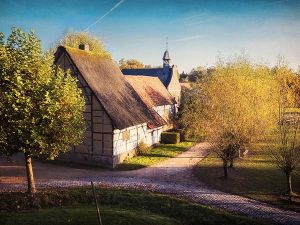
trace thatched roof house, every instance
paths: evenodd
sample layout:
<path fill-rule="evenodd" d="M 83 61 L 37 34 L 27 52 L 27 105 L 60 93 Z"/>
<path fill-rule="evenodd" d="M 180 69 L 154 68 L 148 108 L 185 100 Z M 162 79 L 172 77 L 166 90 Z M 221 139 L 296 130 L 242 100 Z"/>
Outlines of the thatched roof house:
<path fill-rule="evenodd" d="M 73 64 L 94 93 L 96 97 L 101 103 L 103 107 L 112 121 L 114 128 L 122 129 L 128 127 L 143 123 L 151 124 L 153 126 L 159 126 L 164 125 L 165 122 L 150 109 L 146 107 L 140 97 L 124 77 L 119 68 L 112 60 L 99 57 L 96 55 L 90 52 L 77 49 L 60 46 L 57 51 L 56 58 L 58 58 L 63 53 L 67 54 Z M 132 110 L 128 110 L 129 107 Z"/>
<path fill-rule="evenodd" d="M 75 161 L 97 164 L 113 167 L 120 162 L 134 150 L 140 142 L 145 142 L 151 145 L 158 142 L 164 125 L 168 123 L 154 106 L 171 104 L 175 103 L 171 96 L 161 82 L 157 78 L 153 79 L 149 79 L 149 84 L 142 87 L 137 87 L 143 78 L 138 78 L 135 80 L 130 78 L 126 79 L 116 64 L 111 59 L 104 59 L 88 51 L 60 46 L 55 54 L 55 64 L 66 70 L 70 69 L 73 76 L 77 77 L 79 87 L 81 88 L 86 100 L 86 109 L 84 114 L 88 127 L 83 143 L 79 146 L 73 147 L 72 151 L 62 157 L 64 159 Z"/>

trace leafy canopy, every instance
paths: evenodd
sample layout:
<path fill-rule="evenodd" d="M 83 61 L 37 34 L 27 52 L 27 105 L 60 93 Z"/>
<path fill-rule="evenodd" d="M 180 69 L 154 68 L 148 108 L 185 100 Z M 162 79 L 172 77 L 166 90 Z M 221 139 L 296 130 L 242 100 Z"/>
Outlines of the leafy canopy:
<path fill-rule="evenodd" d="M 0 144 L 0 154 L 10 155 L 19 151 L 37 156 L 41 154 L 49 156 L 57 156 L 60 152 L 64 152 L 68 150 L 70 145 L 75 145 L 80 143 L 85 127 L 82 113 L 85 103 L 80 91 L 77 86 L 76 80 L 68 73 L 65 74 L 62 70 L 53 66 L 53 58 L 48 55 L 42 55 L 40 42 L 33 31 L 26 33 L 20 29 L 12 28 L 11 34 L 5 42 L 4 35 L 0 34 Z"/>
<path fill-rule="evenodd" d="M 144 64 L 141 62 L 135 59 L 130 59 L 126 60 L 123 58 L 119 60 L 119 66 L 121 70 L 124 69 L 134 69 L 145 68 Z"/>
<path fill-rule="evenodd" d="M 110 53 L 106 49 L 102 41 L 97 37 L 88 32 L 79 32 L 69 31 L 71 32 L 67 32 L 65 36 L 59 41 L 55 45 L 50 51 L 50 52 L 54 53 L 59 45 L 78 49 L 79 45 L 82 44 L 88 44 L 90 52 L 91 52 L 103 58 L 111 59 L 112 57 Z"/>
<path fill-rule="evenodd" d="M 277 81 L 279 86 L 280 96 L 280 102 L 281 106 L 285 108 L 289 108 L 300 107 L 300 78 L 299 74 L 293 72 L 291 68 L 290 69 L 283 57 L 279 56 L 277 61 L 277 65 L 273 68 L 273 72 L 274 76 Z"/>
<path fill-rule="evenodd" d="M 189 96 L 184 104 L 181 113 L 181 121 L 184 125 L 187 133 L 194 136 L 199 136 L 205 134 L 212 142 L 221 143 L 226 139 L 235 140 L 233 144 L 241 146 L 261 137 L 276 124 L 276 116 L 278 112 L 278 99 L 277 84 L 269 68 L 262 65 L 255 65 L 243 58 L 239 58 L 231 62 L 219 62 L 213 74 L 200 82 L 195 87 L 189 94 Z"/>

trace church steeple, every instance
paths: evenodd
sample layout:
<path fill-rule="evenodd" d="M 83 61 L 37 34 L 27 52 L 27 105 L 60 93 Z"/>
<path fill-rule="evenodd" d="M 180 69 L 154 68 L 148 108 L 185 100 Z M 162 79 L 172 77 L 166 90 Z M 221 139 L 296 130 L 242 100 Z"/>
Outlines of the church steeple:
<path fill-rule="evenodd" d="M 168 39 L 167 37 L 166 44 L 166 51 L 164 52 L 163 59 L 163 67 L 167 66 L 170 67 L 170 63 L 171 59 L 169 55 L 168 48 Z"/>

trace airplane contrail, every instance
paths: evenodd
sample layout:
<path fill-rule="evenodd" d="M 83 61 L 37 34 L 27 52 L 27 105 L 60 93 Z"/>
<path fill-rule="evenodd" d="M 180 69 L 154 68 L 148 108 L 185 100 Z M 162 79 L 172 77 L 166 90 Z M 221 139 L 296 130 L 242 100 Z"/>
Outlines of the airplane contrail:
<path fill-rule="evenodd" d="M 90 28 L 98 23 L 109 14 L 121 5 L 125 0 L 122 0 L 120 1 L 116 4 L 108 11 L 93 23 L 88 26 L 88 27 L 84 29 L 84 31 L 88 31 L 89 29 Z"/>
<path fill-rule="evenodd" d="M 176 42 L 181 42 L 197 39 L 204 38 L 208 35 L 196 35 L 194 36 L 190 36 L 179 39 L 173 40 Z"/>

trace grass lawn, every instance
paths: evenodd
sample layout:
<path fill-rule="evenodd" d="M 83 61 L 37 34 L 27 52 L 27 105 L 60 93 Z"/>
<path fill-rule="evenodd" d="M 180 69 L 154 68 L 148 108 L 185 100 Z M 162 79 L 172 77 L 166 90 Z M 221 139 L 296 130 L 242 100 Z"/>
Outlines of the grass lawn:
<path fill-rule="evenodd" d="M 202 224 L 211 225 L 215 224 L 230 225 L 249 225 L 270 224 L 244 217 L 238 216 L 197 204 L 164 195 L 147 192 L 117 189 L 97 188 L 96 193 L 97 194 L 104 225 L 116 225 L 120 224 L 125 225 L 180 225 L 197 225 Z M 89 188 L 75 188 L 71 189 L 56 189 L 36 193 L 34 206 L 41 209 L 32 209 L 32 205 L 30 205 L 26 194 L 18 192 L 0 193 L 0 225 L 14 225 L 18 224 L 31 225 L 51 225 L 65 224 L 80 225 L 90 225 L 97 224 L 97 217 L 93 200 L 92 190 Z"/>
<path fill-rule="evenodd" d="M 186 141 L 185 142 L 181 142 L 177 144 L 160 144 L 157 146 L 150 149 L 147 153 L 131 158 L 126 159 L 122 164 L 118 165 L 117 169 L 120 170 L 132 170 L 141 168 L 149 166 L 160 162 L 167 159 L 168 158 L 174 157 L 188 148 L 192 146 L 193 146 L 194 142 Z"/>
<path fill-rule="evenodd" d="M 284 194 L 286 191 L 286 179 L 284 174 L 273 164 L 273 160 L 268 149 L 264 143 L 262 143 L 253 145 L 253 146 L 245 159 L 238 159 L 233 168 L 229 170 L 228 178 L 227 180 L 223 178 L 223 172 L 221 160 L 213 153 L 212 153 L 205 159 L 198 163 L 194 170 L 194 174 L 202 181 L 215 188 L 223 191 L 240 195 L 263 201 L 300 212 L 300 200 L 295 198 L 295 203 L 291 204 L 288 204 L 286 196 Z M 292 181 L 294 190 L 295 192 L 300 193 L 300 174 L 295 174 Z"/>
<path fill-rule="evenodd" d="M 86 206 L 88 207 L 83 207 L 73 208 L 65 207 L 45 209 L 40 210 L 23 212 L 16 214 L 10 214 L 4 219 L 0 217 L 1 225 L 61 225 L 65 224 L 76 225 L 99 225 L 96 212 L 94 207 Z M 149 213 L 139 210 L 130 210 L 114 208 L 102 207 L 101 209 L 102 223 L 105 225 L 142 225 L 140 224 L 155 225 L 159 224 L 162 225 L 178 225 L 183 224 L 178 221 L 158 214 Z"/>

